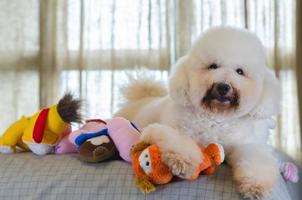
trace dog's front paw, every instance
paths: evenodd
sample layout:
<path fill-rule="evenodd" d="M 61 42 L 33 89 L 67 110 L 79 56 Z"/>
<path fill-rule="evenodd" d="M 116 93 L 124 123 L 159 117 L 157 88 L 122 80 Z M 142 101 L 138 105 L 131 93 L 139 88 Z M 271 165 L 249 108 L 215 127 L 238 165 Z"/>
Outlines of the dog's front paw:
<path fill-rule="evenodd" d="M 167 152 L 168 153 L 163 153 L 162 157 L 162 161 L 168 166 L 171 171 L 173 175 L 178 176 L 182 178 L 188 179 L 189 178 L 192 176 L 195 170 L 195 165 L 191 162 L 187 160 L 186 160 L 181 156 L 175 153 Z"/>
<path fill-rule="evenodd" d="M 259 199 L 260 199 L 268 195 L 272 190 L 272 185 L 265 183 L 261 182 L 257 182 L 257 181 L 250 178 L 244 178 L 239 181 L 237 181 L 238 187 L 239 192 L 243 195 L 244 198 Z"/>
<path fill-rule="evenodd" d="M 245 198 L 258 199 L 265 197 L 271 193 L 275 184 L 277 180 L 277 173 L 275 173 L 273 169 L 271 172 L 263 173 L 254 173 L 251 171 L 239 170 L 233 175 L 235 176 L 235 180 L 237 183 L 238 189 L 239 191 Z"/>

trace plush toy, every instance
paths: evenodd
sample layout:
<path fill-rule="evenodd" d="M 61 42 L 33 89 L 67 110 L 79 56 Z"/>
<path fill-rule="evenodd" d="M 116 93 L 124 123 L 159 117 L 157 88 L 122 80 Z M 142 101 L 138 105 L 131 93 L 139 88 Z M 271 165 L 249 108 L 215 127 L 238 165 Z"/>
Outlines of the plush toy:
<path fill-rule="evenodd" d="M 70 130 L 70 133 L 65 135 L 65 136 L 62 137 L 62 138 L 56 146 L 55 145 L 54 152 L 56 154 L 61 154 L 76 153 L 77 151 L 77 150 L 76 146 L 72 143 L 71 143 L 69 139 L 69 135 L 71 132 Z"/>
<path fill-rule="evenodd" d="M 282 162 L 279 167 L 280 171 L 280 172 L 282 176 L 285 180 L 293 183 L 297 183 L 299 180 L 299 171 L 297 167 L 294 163 L 290 162 Z"/>
<path fill-rule="evenodd" d="M 73 143 L 77 150 L 79 154 L 81 160 L 88 162 L 101 162 L 109 159 L 113 159 L 117 158 L 118 152 L 114 143 L 108 134 L 107 123 L 100 119 L 94 119 L 88 120 L 86 122 L 80 129 L 73 132 L 69 135 L 69 139 L 71 143 Z"/>
<path fill-rule="evenodd" d="M 71 132 L 70 122 L 79 122 L 81 119 L 79 111 L 80 107 L 80 101 L 73 98 L 71 94 L 66 94 L 59 102 L 59 103 L 48 108 L 43 109 L 35 114 L 31 116 L 27 117 L 23 117 L 19 120 L 10 126 L 5 132 L 0 139 L 0 152 L 7 154 L 17 152 L 18 149 L 24 151 L 31 151 L 38 155 L 44 155 L 48 153 L 52 153 L 57 142 L 63 137 L 67 135 Z"/>
<path fill-rule="evenodd" d="M 117 117 L 107 121 L 108 134 L 112 139 L 117 148 L 118 151 L 121 158 L 127 162 L 131 162 L 131 156 L 130 151 L 133 146 L 139 141 L 141 135 L 140 132 L 134 124 L 128 120 L 125 119 L 120 117 Z"/>
<path fill-rule="evenodd" d="M 133 123 L 121 117 L 117 117 L 109 120 L 104 121 L 99 119 L 88 120 L 81 128 L 71 133 L 68 138 L 72 146 L 64 139 L 57 145 L 56 150 L 57 153 L 70 153 L 78 151 L 81 159 L 85 161 L 92 162 L 99 162 L 104 161 L 110 159 L 116 159 L 119 155 L 124 161 L 131 162 L 130 150 L 138 141 L 140 137 L 140 133 Z"/>
<path fill-rule="evenodd" d="M 133 169 L 136 177 L 135 185 L 144 193 L 149 193 L 155 191 L 155 184 L 165 184 L 171 181 L 173 177 L 173 175 L 167 166 L 162 162 L 161 157 L 161 152 L 158 146 L 154 144 L 150 145 L 143 142 L 139 142 L 131 151 Z M 193 180 L 197 178 L 201 172 L 206 174 L 210 174 L 214 173 L 215 167 L 219 165 L 223 162 L 224 158 L 224 151 L 222 146 L 215 143 L 213 143 L 208 145 L 204 150 L 202 146 L 200 146 L 200 150 L 202 155 L 202 161 L 196 169 L 191 177 L 188 178 L 188 180 Z"/>
<path fill-rule="evenodd" d="M 78 148 L 81 146 L 78 144 L 76 144 L 75 140 L 78 136 L 88 133 L 86 134 L 90 133 L 97 132 L 105 128 L 106 128 L 106 122 L 102 120 L 98 119 L 89 119 L 91 120 L 86 120 L 85 124 L 77 130 L 72 132 L 64 137 L 56 146 L 55 148 L 55 152 L 58 154 L 74 153 L 78 152 Z"/>
<path fill-rule="evenodd" d="M 105 135 L 101 135 L 103 136 L 98 136 L 87 140 L 81 145 L 78 151 L 79 151 L 79 155 L 81 160 L 88 162 L 100 162 L 108 160 L 117 159 L 119 158 L 118 153 L 118 152 L 115 145 L 109 136 Z"/>

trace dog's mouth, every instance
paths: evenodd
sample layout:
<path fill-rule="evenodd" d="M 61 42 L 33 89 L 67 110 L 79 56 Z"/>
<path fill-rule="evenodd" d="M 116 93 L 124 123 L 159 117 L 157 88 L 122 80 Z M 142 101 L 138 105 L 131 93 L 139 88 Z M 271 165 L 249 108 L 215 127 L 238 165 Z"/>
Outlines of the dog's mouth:
<path fill-rule="evenodd" d="M 237 90 L 238 89 L 236 89 L 230 85 L 223 83 L 214 83 L 207 91 L 204 97 L 203 97 L 201 101 L 201 105 L 206 109 L 211 111 L 212 112 L 223 112 L 231 110 L 235 110 L 239 105 L 239 94 Z"/>

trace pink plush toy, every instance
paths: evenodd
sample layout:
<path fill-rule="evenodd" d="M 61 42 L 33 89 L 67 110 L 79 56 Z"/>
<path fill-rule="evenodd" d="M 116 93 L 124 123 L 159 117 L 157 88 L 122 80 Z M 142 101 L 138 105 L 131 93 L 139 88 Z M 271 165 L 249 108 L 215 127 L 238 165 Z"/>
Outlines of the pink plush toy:
<path fill-rule="evenodd" d="M 86 120 L 86 123 L 79 129 L 73 132 L 69 135 L 69 141 L 75 145 L 76 146 L 78 145 L 75 142 L 76 138 L 81 135 L 83 134 L 92 133 L 99 131 L 107 127 L 106 122 L 100 119 L 89 119 L 91 120 Z"/>
<path fill-rule="evenodd" d="M 98 119 L 90 119 L 92 120 L 87 120 L 85 124 L 79 129 L 70 133 L 71 134 L 66 134 L 62 139 L 56 146 L 55 149 L 55 153 L 57 154 L 76 153 L 77 151 L 77 145 L 75 144 L 75 140 L 78 136 L 82 134 L 95 132 L 100 130 L 104 128 L 106 128 L 106 122 L 102 120 Z"/>
<path fill-rule="evenodd" d="M 117 117 L 109 120 L 104 121 L 99 119 L 88 120 L 81 128 L 64 137 L 59 144 L 55 148 L 56 153 L 59 154 L 79 152 L 81 159 L 91 162 L 98 162 L 106 160 L 115 156 L 116 149 L 118 152 L 120 157 L 127 162 L 131 162 L 130 149 L 138 142 L 140 137 L 140 133 L 133 123 L 121 117 Z"/>
<path fill-rule="evenodd" d="M 133 123 L 130 122 L 130 121 L 120 117 L 118 117 L 107 121 L 108 134 L 112 139 L 117 148 L 118 151 L 121 158 L 128 162 L 131 162 L 131 158 L 130 151 L 133 146 L 138 142 L 140 137 L 140 133 Z"/>
<path fill-rule="evenodd" d="M 70 133 L 71 133 L 71 127 L 69 127 L 68 131 L 64 132 L 63 136 L 59 143 L 55 146 L 54 151 L 57 155 L 58 154 L 73 153 L 76 152 L 76 149 L 74 145 L 70 142 L 68 138 Z"/>
<path fill-rule="evenodd" d="M 299 180 L 298 169 L 296 165 L 294 163 L 290 162 L 282 162 L 279 167 L 282 177 L 287 181 L 294 183 L 297 183 Z"/>

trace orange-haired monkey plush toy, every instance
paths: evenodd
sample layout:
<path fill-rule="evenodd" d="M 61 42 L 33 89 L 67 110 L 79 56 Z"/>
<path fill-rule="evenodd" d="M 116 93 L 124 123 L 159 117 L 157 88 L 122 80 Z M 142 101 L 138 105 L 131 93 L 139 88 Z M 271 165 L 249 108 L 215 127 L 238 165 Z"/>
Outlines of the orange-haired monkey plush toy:
<path fill-rule="evenodd" d="M 141 142 L 136 144 L 131 151 L 132 161 L 132 165 L 136 178 L 135 185 L 144 193 L 149 193 L 155 191 L 155 184 L 166 184 L 172 180 L 173 176 L 167 165 L 164 164 L 161 159 L 161 152 L 158 146 L 154 144 L 146 144 L 145 142 Z M 200 173 L 210 174 L 214 173 L 215 167 L 221 164 L 224 160 L 224 151 L 223 147 L 219 144 L 215 143 L 210 143 L 206 148 L 200 147 L 201 152 L 202 156 L 202 161 L 196 169 L 192 176 L 187 180 L 192 180 L 197 179 Z"/>

